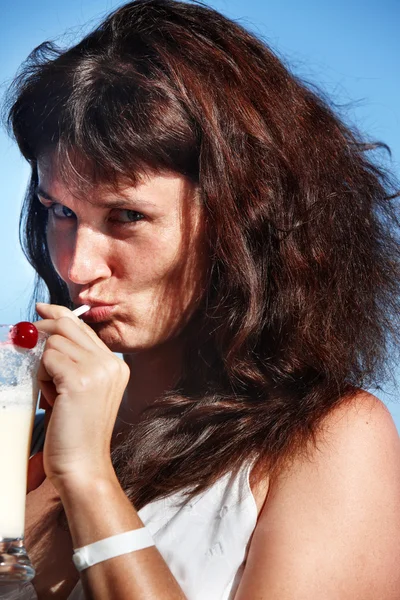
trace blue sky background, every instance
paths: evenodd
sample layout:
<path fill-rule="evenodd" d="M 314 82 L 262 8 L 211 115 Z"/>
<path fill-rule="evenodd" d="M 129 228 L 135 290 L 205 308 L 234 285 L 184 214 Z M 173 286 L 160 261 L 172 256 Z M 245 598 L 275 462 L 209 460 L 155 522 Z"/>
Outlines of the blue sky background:
<path fill-rule="evenodd" d="M 253 31 L 265 40 L 291 68 L 293 72 L 308 81 L 316 84 L 332 98 L 348 122 L 354 124 L 372 139 L 386 142 L 392 150 L 392 159 L 387 159 L 386 165 L 400 178 L 400 83 L 399 74 L 400 39 L 398 32 L 400 5 L 399 0 L 337 0 L 330 2 L 310 0 L 212 0 L 209 4 Z M 19 66 L 33 48 L 45 40 L 56 40 L 61 45 L 74 43 L 106 14 L 123 3 L 109 0 L 32 0 L 0 1 L 0 94 L 4 92 Z M 1 278 L 0 291 L 0 323 L 12 323 L 26 318 L 26 309 L 33 282 L 33 273 L 19 249 L 18 236 L 18 222 L 19 212 L 28 176 L 28 169 L 12 142 L 8 139 L 4 131 L 0 131 L 0 158 L 1 172 L 0 265 Z M 380 396 L 388 405 L 400 431 L 400 405 L 397 399 L 398 393 L 388 384 Z M 400 383 L 400 368 L 395 376 Z"/>

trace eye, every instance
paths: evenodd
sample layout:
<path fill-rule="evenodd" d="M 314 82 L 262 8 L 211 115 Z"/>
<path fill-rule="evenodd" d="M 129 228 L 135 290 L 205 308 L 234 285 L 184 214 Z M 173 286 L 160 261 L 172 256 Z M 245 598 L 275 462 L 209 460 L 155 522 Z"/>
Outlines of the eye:
<path fill-rule="evenodd" d="M 49 208 L 49 209 L 57 219 L 70 219 L 75 217 L 75 213 L 70 209 L 68 207 L 58 203 L 53 203 Z"/>
<path fill-rule="evenodd" d="M 144 219 L 146 217 L 141 213 L 135 210 L 123 209 L 118 209 L 111 212 L 111 220 L 118 223 L 134 223 Z"/>

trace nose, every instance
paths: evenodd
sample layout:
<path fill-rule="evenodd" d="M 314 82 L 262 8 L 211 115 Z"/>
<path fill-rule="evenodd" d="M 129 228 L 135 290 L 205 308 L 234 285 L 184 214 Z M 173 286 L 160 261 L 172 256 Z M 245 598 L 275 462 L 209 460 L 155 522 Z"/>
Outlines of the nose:
<path fill-rule="evenodd" d="M 86 226 L 77 226 L 75 234 L 75 242 L 68 270 L 68 278 L 72 283 L 80 285 L 86 285 L 100 279 L 108 278 L 111 274 L 111 270 L 109 262 L 110 254 L 110 241 L 107 236 Z"/>

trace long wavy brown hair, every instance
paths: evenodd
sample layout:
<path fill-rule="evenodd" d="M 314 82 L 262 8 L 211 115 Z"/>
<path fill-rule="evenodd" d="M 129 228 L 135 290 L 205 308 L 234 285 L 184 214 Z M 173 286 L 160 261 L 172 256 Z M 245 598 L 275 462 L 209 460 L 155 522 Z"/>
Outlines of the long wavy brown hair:
<path fill-rule="evenodd" d="M 78 44 L 64 51 L 47 42 L 33 51 L 14 82 L 9 95 L 9 127 L 33 171 L 20 224 L 25 255 L 38 273 L 37 286 L 45 282 L 51 302 L 70 305 L 67 289 L 52 267 L 46 240 L 46 213 L 35 194 L 38 155 L 50 150 L 59 154 L 67 177 L 82 177 L 82 182 L 112 182 L 123 176 L 132 180 L 145 169 L 176 171 L 198 184 L 206 215 L 211 265 L 204 300 L 190 323 L 183 374 L 176 388 L 154 403 L 112 457 L 123 486 L 137 508 L 156 498 L 183 489 L 195 494 L 249 459 L 271 472 L 313 441 L 320 421 L 332 408 L 359 388 L 377 385 L 385 375 L 384 365 L 397 346 L 399 303 L 399 249 L 396 181 L 378 159 L 383 144 L 370 143 L 354 128 L 347 125 L 324 94 L 295 76 L 266 44 L 235 23 L 202 4 L 160 0 L 138 0 L 120 7 Z M 70 150 L 77 151 L 89 167 L 84 175 L 71 172 Z"/>

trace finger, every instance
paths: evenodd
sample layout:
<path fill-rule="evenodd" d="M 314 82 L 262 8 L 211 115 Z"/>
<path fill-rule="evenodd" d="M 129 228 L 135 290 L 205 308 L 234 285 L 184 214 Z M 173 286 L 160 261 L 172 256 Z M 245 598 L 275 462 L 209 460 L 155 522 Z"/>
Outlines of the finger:
<path fill-rule="evenodd" d="M 28 465 L 27 491 L 28 493 L 34 490 L 39 487 L 46 477 L 44 469 L 43 460 L 43 452 L 39 452 L 30 458 Z"/>
<path fill-rule="evenodd" d="M 45 350 L 39 367 L 38 376 L 38 384 L 41 390 L 43 390 L 49 403 L 53 405 L 57 398 L 64 395 L 79 394 L 92 386 L 93 382 L 82 367 L 82 363 L 76 363 L 62 353 L 54 349 L 50 348 Z M 101 367 L 98 370 L 97 385 L 99 379 L 104 378 L 105 372 Z"/>
<path fill-rule="evenodd" d="M 43 352 L 42 360 L 39 366 L 37 378 L 40 389 L 43 391 L 49 404 L 51 404 L 52 400 L 49 396 L 49 392 L 52 393 L 47 384 L 51 381 L 54 385 L 56 390 L 56 396 L 62 393 L 63 391 L 60 386 L 64 383 L 67 378 L 73 377 L 77 373 L 72 373 L 71 367 L 77 364 L 72 363 L 70 359 L 58 351 L 50 348 Z"/>
<path fill-rule="evenodd" d="M 86 323 L 82 320 L 78 319 L 82 328 L 86 333 L 89 337 L 91 337 L 96 344 L 101 348 L 104 350 L 110 351 L 108 347 L 106 345 L 98 336 L 94 330 Z"/>
<path fill-rule="evenodd" d="M 87 347 L 83 347 L 74 341 L 63 335 L 55 333 L 47 339 L 44 350 L 52 349 L 58 351 L 75 362 L 88 361 L 90 358 L 88 351 L 91 355 L 93 351 L 93 346 L 91 340 L 87 345 Z M 98 350 L 96 347 L 96 352 L 98 355 Z"/>
<path fill-rule="evenodd" d="M 59 319 L 65 317 L 69 318 L 75 322 L 98 346 L 104 349 L 108 348 L 100 339 L 91 327 L 75 315 L 74 315 L 72 311 L 66 307 L 57 305 L 41 303 L 36 303 L 36 309 L 39 315 L 44 319 Z M 41 326 L 43 321 L 40 321 L 35 324 L 39 330 L 43 330 Z"/>
<path fill-rule="evenodd" d="M 58 335 L 68 339 L 88 351 L 94 351 L 98 346 L 94 338 L 88 334 L 86 330 L 78 323 L 74 320 L 68 317 L 61 317 L 56 319 L 45 319 L 37 323 L 38 330 L 45 333 L 49 336 Z"/>
<path fill-rule="evenodd" d="M 73 319 L 79 322 L 79 318 L 75 316 L 71 310 L 64 306 L 52 304 L 42 303 L 36 303 L 36 310 L 39 315 L 40 316 L 45 319 L 57 319 L 63 317 L 68 317 Z"/>

